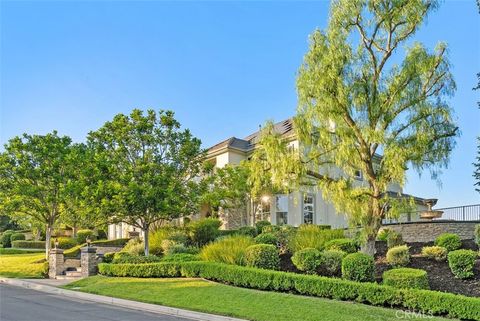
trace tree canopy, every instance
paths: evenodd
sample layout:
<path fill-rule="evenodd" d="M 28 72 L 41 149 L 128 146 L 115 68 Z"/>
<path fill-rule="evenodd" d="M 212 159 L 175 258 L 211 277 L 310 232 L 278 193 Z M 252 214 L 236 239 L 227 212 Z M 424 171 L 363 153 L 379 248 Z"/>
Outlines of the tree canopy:
<path fill-rule="evenodd" d="M 117 114 L 112 121 L 107 122 L 98 130 L 88 134 L 88 144 L 95 152 L 95 168 L 102 169 L 101 178 L 93 189 L 93 194 L 98 195 L 97 203 L 104 213 L 143 230 L 145 242 L 145 255 L 149 254 L 148 231 L 150 226 L 162 219 L 168 220 L 190 214 L 197 204 L 195 191 L 197 186 L 196 178 L 201 168 L 202 153 L 200 140 L 192 136 L 189 130 L 182 130 L 172 111 L 157 111 L 149 110 L 145 113 L 135 108 L 130 115 Z"/>
<path fill-rule="evenodd" d="M 53 228 L 61 216 L 69 197 L 69 186 L 74 178 L 75 171 L 78 166 L 78 161 L 72 152 L 73 146 L 70 138 L 66 136 L 59 136 L 55 131 L 45 135 L 29 135 L 25 134 L 21 137 L 16 137 L 10 140 L 5 146 L 5 151 L 0 154 L 0 211 L 20 220 L 28 219 L 35 223 L 43 224 L 46 228 L 46 252 L 47 258 L 50 247 L 50 239 Z"/>
<path fill-rule="evenodd" d="M 372 254 L 375 237 L 383 218 L 396 215 L 410 201 L 391 197 L 387 192 L 392 184 L 404 185 L 408 167 L 421 172 L 427 168 L 434 178 L 448 163 L 449 154 L 454 147 L 458 129 L 453 119 L 453 112 L 448 99 L 455 91 L 455 83 L 451 74 L 446 43 L 439 43 L 433 51 L 426 48 L 423 44 L 409 41 L 425 19 L 438 5 L 437 1 L 414 0 L 410 1 L 337 0 L 332 2 L 330 20 L 326 31 L 315 30 L 310 37 L 310 47 L 298 72 L 297 87 L 299 101 L 294 126 L 300 145 L 296 153 L 277 135 L 264 135 L 259 152 L 273 173 L 272 180 L 278 187 L 304 184 L 313 181 L 327 199 L 333 202 L 338 212 L 347 214 L 351 223 L 363 226 L 364 251 Z M 363 182 L 358 182 L 354 177 L 357 170 L 363 174 Z M 272 126 L 266 126 L 265 131 L 271 130 Z"/>

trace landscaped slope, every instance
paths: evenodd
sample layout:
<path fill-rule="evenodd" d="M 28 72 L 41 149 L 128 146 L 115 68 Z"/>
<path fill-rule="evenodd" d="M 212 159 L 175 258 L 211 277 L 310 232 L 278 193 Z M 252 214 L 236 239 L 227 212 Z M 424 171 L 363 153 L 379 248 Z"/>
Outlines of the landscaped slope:
<path fill-rule="evenodd" d="M 198 279 L 180 279 L 174 278 L 166 279 L 112 278 L 100 276 L 95 276 L 69 284 L 66 288 L 115 297 L 211 313 L 261 321 L 329 321 L 333 320 L 352 321 L 372 321 L 395 320 L 399 317 L 406 318 L 408 312 L 397 310 L 375 307 L 354 303 L 308 297 L 290 294 L 260 291 L 229 286 Z M 429 320 L 447 320 L 440 318 L 429 318 Z"/>

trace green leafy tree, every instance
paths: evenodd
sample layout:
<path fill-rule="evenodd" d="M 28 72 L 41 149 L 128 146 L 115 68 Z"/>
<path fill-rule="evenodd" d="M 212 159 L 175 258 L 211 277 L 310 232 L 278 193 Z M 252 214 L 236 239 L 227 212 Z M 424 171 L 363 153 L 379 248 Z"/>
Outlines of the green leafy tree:
<path fill-rule="evenodd" d="M 0 210 L 12 217 L 24 221 L 28 220 L 35 224 L 42 224 L 46 231 L 46 257 L 48 257 L 50 246 L 50 240 L 54 226 L 58 223 L 64 206 L 68 198 L 67 187 L 78 165 L 71 156 L 72 147 L 71 140 L 68 136 L 58 136 L 55 131 L 46 135 L 29 135 L 25 134 L 21 137 L 16 137 L 10 140 L 5 146 L 5 151 L 0 154 Z"/>
<path fill-rule="evenodd" d="M 428 168 L 434 178 L 447 163 L 449 155 L 455 144 L 458 129 L 453 120 L 448 98 L 454 94 L 455 84 L 450 69 L 446 45 L 440 42 L 432 52 L 417 42 L 409 42 L 428 14 L 438 7 L 437 1 L 416 0 L 408 1 L 338 0 L 332 2 L 329 25 L 325 31 L 316 30 L 310 37 L 310 47 L 300 68 L 297 83 L 299 103 L 294 121 L 294 127 L 300 143 L 299 151 L 292 151 L 279 136 L 265 134 L 259 151 L 271 168 L 271 176 L 276 185 L 292 187 L 292 183 L 314 183 L 335 206 L 338 212 L 347 214 L 351 224 L 363 226 L 363 251 L 373 255 L 375 238 L 383 218 L 396 215 L 413 201 L 391 197 L 387 191 L 392 182 L 404 186 L 407 168 L 413 168 L 420 172 Z M 360 183 L 353 178 L 359 170 L 365 179 Z M 271 124 L 264 131 L 272 130 Z"/>
<path fill-rule="evenodd" d="M 122 114 L 116 115 L 112 121 L 105 123 L 103 127 L 88 135 L 88 144 L 95 152 L 96 167 L 100 178 L 87 194 L 98 195 L 91 198 L 102 212 L 141 229 L 144 233 L 145 255 L 149 254 L 148 232 L 152 224 L 162 220 L 168 220 L 190 214 L 197 204 L 197 185 L 196 178 L 201 166 L 202 156 L 199 140 L 193 137 L 189 130 L 181 130 L 179 122 L 175 120 L 173 112 L 148 110 L 145 114 L 140 110 L 135 109 L 129 116 Z"/>
<path fill-rule="evenodd" d="M 228 215 L 228 222 L 234 226 L 242 226 L 248 224 L 248 218 L 247 216 L 249 201 L 251 197 L 251 187 L 249 183 L 249 168 L 243 164 L 232 166 L 228 165 L 222 168 L 209 169 L 205 174 L 202 183 L 204 185 L 203 192 L 200 199 L 200 205 L 208 207 L 211 216 Z"/>

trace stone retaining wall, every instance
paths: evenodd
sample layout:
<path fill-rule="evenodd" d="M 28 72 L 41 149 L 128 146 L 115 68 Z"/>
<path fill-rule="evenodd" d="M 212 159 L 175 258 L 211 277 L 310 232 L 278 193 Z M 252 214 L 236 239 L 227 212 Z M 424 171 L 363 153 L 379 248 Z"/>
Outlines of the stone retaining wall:
<path fill-rule="evenodd" d="M 429 242 L 434 241 L 436 237 L 443 233 L 453 233 L 459 235 L 462 240 L 474 239 L 474 233 L 475 225 L 480 223 L 480 221 L 439 221 L 412 222 L 397 224 L 388 224 L 384 225 L 384 228 L 388 228 L 394 230 L 402 235 L 404 241 L 409 242 Z"/>

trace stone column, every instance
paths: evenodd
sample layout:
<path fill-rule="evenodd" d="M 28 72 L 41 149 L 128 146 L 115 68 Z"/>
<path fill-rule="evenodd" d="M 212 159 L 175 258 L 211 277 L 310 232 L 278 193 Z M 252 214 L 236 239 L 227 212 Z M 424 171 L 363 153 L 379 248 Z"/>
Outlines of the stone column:
<path fill-rule="evenodd" d="M 96 248 L 92 247 L 83 247 L 81 250 L 81 263 L 82 277 L 86 277 L 97 274 L 97 265 L 96 252 Z"/>
<path fill-rule="evenodd" d="M 49 255 L 49 278 L 54 279 L 58 276 L 64 274 L 64 256 L 63 252 L 65 252 L 61 249 L 51 249 Z"/>

